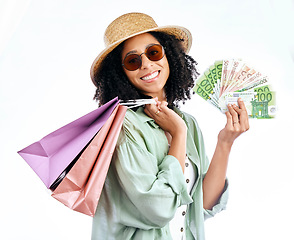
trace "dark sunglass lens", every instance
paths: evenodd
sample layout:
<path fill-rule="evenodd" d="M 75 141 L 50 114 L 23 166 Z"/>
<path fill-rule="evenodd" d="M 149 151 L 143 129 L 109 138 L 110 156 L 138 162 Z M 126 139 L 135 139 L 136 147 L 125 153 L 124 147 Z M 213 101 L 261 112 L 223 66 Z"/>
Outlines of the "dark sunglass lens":
<path fill-rule="evenodd" d="M 132 55 L 128 55 L 124 60 L 124 65 L 127 70 L 133 71 L 137 69 L 141 66 L 141 60 L 139 55 L 135 54 L 130 54 Z"/>
<path fill-rule="evenodd" d="M 164 54 L 163 49 L 161 45 L 153 45 L 151 46 L 147 49 L 146 54 L 149 59 L 153 61 L 157 61 L 163 58 Z"/>

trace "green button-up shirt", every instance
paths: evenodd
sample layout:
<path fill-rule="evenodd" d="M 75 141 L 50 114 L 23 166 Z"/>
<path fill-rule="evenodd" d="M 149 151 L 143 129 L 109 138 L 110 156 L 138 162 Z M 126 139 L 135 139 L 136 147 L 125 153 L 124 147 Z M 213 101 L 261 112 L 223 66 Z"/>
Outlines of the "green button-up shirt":
<path fill-rule="evenodd" d="M 227 181 L 218 203 L 210 210 L 203 209 L 203 203 L 202 182 L 209 165 L 209 161 L 206 156 L 202 134 L 195 119 L 191 115 L 175 110 L 184 120 L 187 125 L 187 144 L 186 149 L 188 157 L 195 166 L 197 179 L 189 195 L 184 176 L 179 161 L 168 153 L 169 148 L 167 139 L 163 130 L 153 120 L 146 115 L 141 107 L 137 111 L 127 110 L 122 130 L 120 134 L 95 215 L 93 219 L 92 240 L 168 240 L 172 239 L 170 234 L 169 223 L 174 216 L 176 209 L 182 205 L 187 204 L 186 223 L 186 240 L 196 239 L 200 240 L 204 239 L 204 219 L 213 216 L 225 208 L 228 196 Z"/>

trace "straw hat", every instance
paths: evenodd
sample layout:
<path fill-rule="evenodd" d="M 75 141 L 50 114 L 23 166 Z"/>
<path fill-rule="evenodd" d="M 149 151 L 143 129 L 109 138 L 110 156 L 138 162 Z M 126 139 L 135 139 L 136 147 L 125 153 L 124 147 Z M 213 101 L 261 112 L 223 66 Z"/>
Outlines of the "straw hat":
<path fill-rule="evenodd" d="M 92 81 L 96 85 L 94 78 L 95 73 L 99 71 L 101 64 L 108 54 L 116 47 L 121 43 L 126 40 L 137 35 L 148 32 L 153 31 L 162 32 L 173 35 L 178 39 L 182 40 L 183 47 L 186 53 L 188 53 L 191 47 L 192 42 L 192 38 L 191 34 L 189 30 L 183 27 L 170 25 L 168 26 L 159 27 L 153 19 L 153 18 L 147 15 L 142 13 L 128 13 L 121 16 L 114 20 L 107 28 L 104 35 L 104 40 L 106 48 L 97 56 L 93 63 L 91 67 L 90 73 Z"/>

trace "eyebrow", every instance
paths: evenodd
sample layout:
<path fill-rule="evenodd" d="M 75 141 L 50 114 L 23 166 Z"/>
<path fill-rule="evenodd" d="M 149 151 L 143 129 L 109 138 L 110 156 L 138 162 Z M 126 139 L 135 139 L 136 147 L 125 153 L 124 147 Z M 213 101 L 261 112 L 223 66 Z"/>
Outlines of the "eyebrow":
<path fill-rule="evenodd" d="M 138 51 L 136 50 L 131 50 L 133 51 L 129 51 L 125 56 L 125 57 L 129 55 L 134 53 L 138 53 Z M 157 44 L 159 43 L 152 43 L 148 44 L 145 48 L 145 50 L 149 47 L 153 45 Z"/>
<path fill-rule="evenodd" d="M 135 50 L 131 50 L 133 51 L 129 51 L 125 56 L 125 57 L 131 54 L 136 53 L 138 52 Z"/>

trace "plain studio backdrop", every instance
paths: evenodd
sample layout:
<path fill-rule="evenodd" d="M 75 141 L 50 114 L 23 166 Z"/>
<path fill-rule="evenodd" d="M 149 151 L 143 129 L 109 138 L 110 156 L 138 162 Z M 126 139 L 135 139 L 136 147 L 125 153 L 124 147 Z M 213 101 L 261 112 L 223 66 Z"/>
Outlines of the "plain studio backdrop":
<path fill-rule="evenodd" d="M 251 129 L 237 139 L 232 150 L 227 174 L 230 182 L 230 196 L 228 205 L 226 210 L 206 222 L 206 234 L 208 240 L 227 240 L 294 239 L 293 230 L 293 159 L 293 135 L 294 45 L 293 27 L 294 23 L 294 3 L 290 0 L 221 0 L 181 0 L 151 0 L 147 1 L 117 0 L 106 1 L 90 0 L 81 1 L 75 0 L 0 0 L 0 74 L 1 158 L 0 239 L 7 240 L 70 240 L 90 239 L 92 219 L 67 208 L 50 196 L 44 185 L 34 172 L 16 152 L 60 127 L 97 108 L 97 104 L 92 100 L 95 90 L 89 75 L 89 70 L 93 60 L 104 48 L 103 35 L 108 24 L 121 14 L 134 11 L 147 13 L 152 16 L 159 25 L 178 25 L 187 27 L 193 35 L 193 43 L 190 53 L 198 62 L 201 73 L 216 60 L 227 58 L 241 58 L 268 76 L 273 87 L 277 93 L 278 110 L 276 120 L 250 120 Z M 181 109 L 192 114 L 197 120 L 203 132 L 208 157 L 212 157 L 217 139 L 218 132 L 224 127 L 226 120 L 224 115 L 198 96 L 194 95 Z"/>

